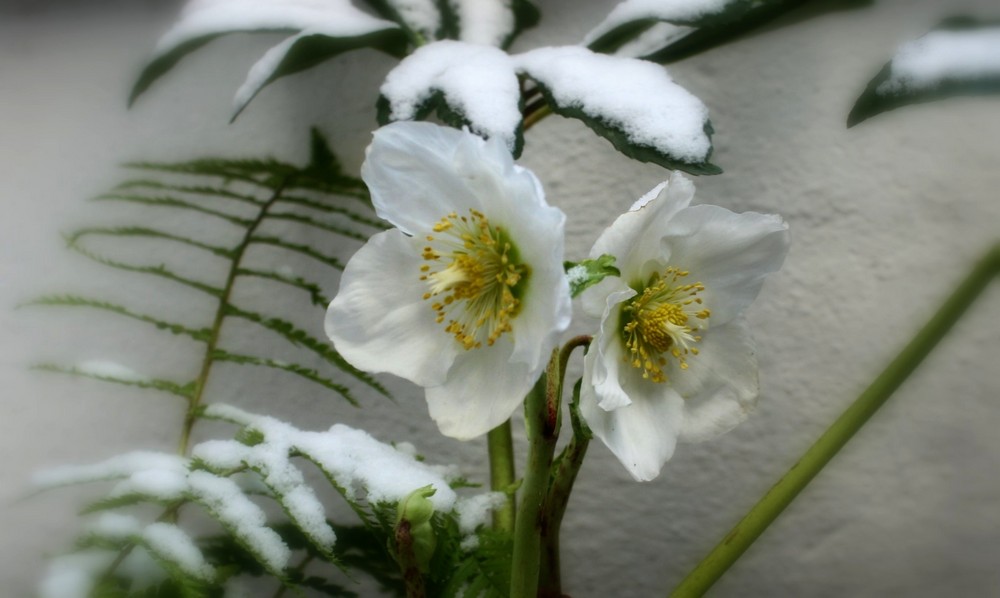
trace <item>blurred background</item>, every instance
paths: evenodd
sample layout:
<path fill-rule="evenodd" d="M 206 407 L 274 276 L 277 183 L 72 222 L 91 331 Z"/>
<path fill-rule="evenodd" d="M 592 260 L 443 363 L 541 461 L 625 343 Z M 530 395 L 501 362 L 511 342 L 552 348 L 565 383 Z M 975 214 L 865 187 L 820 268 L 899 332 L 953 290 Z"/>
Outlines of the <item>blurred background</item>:
<path fill-rule="evenodd" d="M 681 446 L 657 481 L 636 484 L 603 446 L 593 443 L 564 522 L 565 589 L 571 596 L 662 596 L 694 566 L 881 370 L 1000 234 L 1000 98 L 960 99 L 900 109 L 847 130 L 844 123 L 855 98 L 901 43 L 923 34 L 946 15 L 1000 16 L 995 1 L 880 0 L 865 8 L 831 11 L 818 1 L 748 37 L 668 67 L 673 78 L 707 103 L 716 132 L 714 160 L 726 173 L 698 179 L 698 199 L 739 211 L 779 212 L 790 223 L 793 245 L 783 270 L 769 279 L 748 316 L 758 341 L 761 387 L 759 407 L 749 421 L 717 442 Z M 249 68 L 281 35 L 235 35 L 219 39 L 187 58 L 126 111 L 127 92 L 157 39 L 175 17 L 179 2 L 9 0 L 0 4 L 0 244 L 0 586 L 6 596 L 30 596 L 44 568 L 44 557 L 69 547 L 86 493 L 66 490 L 30 496 L 30 475 L 41 467 L 96 461 L 128 450 L 175 450 L 180 405 L 142 391 L 29 370 L 31 363 L 110 360 L 156 376 L 188 371 L 201 357 L 181 340 L 108 315 L 80 309 L 15 308 L 35 296 L 69 292 L 102 296 L 193 323 L 206 312 L 200 299 L 144 279 L 112 272 L 66 250 L 59 233 L 119 217 L 115 207 L 87 201 L 126 177 L 119 164 L 131 160 L 171 161 L 210 155 L 275 157 L 304 164 L 312 124 L 325 132 L 348 172 L 356 173 L 375 122 L 374 103 L 380 83 L 396 60 L 370 50 L 355 51 L 268 87 L 231 126 L 230 100 Z M 995 283 L 919 370 L 711 592 L 715 596 L 1000 596 L 1000 378 L 1000 288 Z M 359 410 L 311 386 L 233 366 L 213 372 L 210 397 L 318 430 L 342 421 L 384 440 L 410 440 L 431 462 L 456 463 L 469 475 L 485 481 L 486 440 L 463 443 L 439 436 L 417 388 L 389 379 L 396 401 L 366 395 Z M 542 179 L 549 201 L 568 213 L 568 258 L 582 259 L 602 228 L 669 173 L 658 167 L 630 161 L 580 123 L 552 116 L 528 132 L 522 162 Z M 579 42 L 615 2 L 539 0 L 543 21 L 516 40 L 512 51 Z M 322 309 L 292 306 L 295 323 L 322 337 Z M 265 306 L 275 296 L 264 287 L 247 289 L 249 299 Z M 289 351 L 282 341 L 260 337 L 277 352 Z M 327 294 L 337 290 L 337 278 L 325 273 Z"/>

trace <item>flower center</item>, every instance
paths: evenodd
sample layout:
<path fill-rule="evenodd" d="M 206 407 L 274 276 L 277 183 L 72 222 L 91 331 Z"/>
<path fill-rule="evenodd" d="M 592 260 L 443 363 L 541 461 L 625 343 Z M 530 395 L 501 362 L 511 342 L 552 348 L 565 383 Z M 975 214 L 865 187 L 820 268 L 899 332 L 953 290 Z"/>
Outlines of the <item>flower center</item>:
<path fill-rule="evenodd" d="M 434 234 L 425 237 L 429 244 L 423 248 L 422 258 L 428 263 L 422 264 L 420 280 L 427 281 L 428 291 L 423 296 L 423 300 L 432 300 L 437 323 L 447 323 L 445 327 L 466 350 L 481 347 L 484 342 L 491 347 L 504 333 L 511 331 L 511 321 L 520 311 L 520 299 L 531 268 L 519 262 L 517 250 L 500 226 L 492 226 L 481 212 L 470 209 L 468 217 L 450 213 L 433 226 Z"/>
<path fill-rule="evenodd" d="M 706 289 L 701 282 L 689 283 L 684 281 L 690 272 L 669 266 L 663 273 L 654 273 L 643 290 L 622 308 L 622 332 L 628 353 L 625 358 L 632 366 L 643 371 L 643 378 L 658 382 L 668 381 L 662 368 L 668 364 L 668 357 L 674 358 L 682 369 L 688 369 L 687 355 L 697 355 L 700 351 L 692 345 L 702 339 L 695 332 L 707 328 L 711 310 L 704 308 L 702 299 L 697 295 Z"/>

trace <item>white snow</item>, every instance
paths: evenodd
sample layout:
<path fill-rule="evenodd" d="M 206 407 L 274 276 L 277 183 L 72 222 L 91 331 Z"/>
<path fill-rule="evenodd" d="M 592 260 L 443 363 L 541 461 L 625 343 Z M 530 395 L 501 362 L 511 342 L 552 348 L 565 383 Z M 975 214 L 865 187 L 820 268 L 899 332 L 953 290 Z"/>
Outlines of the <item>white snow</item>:
<path fill-rule="evenodd" d="M 588 271 L 586 267 L 582 265 L 576 265 L 568 270 L 566 273 L 567 279 L 571 288 L 573 288 L 587 280 L 588 276 Z"/>
<path fill-rule="evenodd" d="M 459 530 L 466 534 L 473 534 L 479 526 L 486 524 L 492 512 L 504 504 L 505 500 L 504 494 L 499 492 L 491 492 L 468 497 L 463 497 L 458 500 L 455 506 L 455 511 L 458 516 Z"/>
<path fill-rule="evenodd" d="M 116 540 L 122 540 L 139 535 L 142 531 L 142 524 L 136 517 L 113 512 L 106 512 L 100 514 L 96 519 L 86 526 L 86 530 L 90 533 L 100 536 Z"/>
<path fill-rule="evenodd" d="M 319 21 L 271 48 L 251 67 L 244 82 L 237 91 L 233 100 L 234 115 L 240 113 L 246 106 L 272 78 L 285 59 L 288 53 L 301 39 L 317 35 L 335 38 L 352 37 L 363 34 L 398 28 L 394 23 L 373 18 L 358 11 L 327 22 Z"/>
<path fill-rule="evenodd" d="M 557 47 L 540 48 L 513 57 L 520 70 L 548 89 L 560 107 L 581 109 L 589 116 L 621 129 L 632 144 L 650 147 L 685 162 L 705 162 L 712 145 L 703 128 L 708 118 L 708 109 L 699 99 L 673 81 L 662 67 L 645 61 L 597 54 L 581 47 Z"/>
<path fill-rule="evenodd" d="M 183 473 L 187 471 L 187 459 L 176 455 L 155 452 L 137 451 L 116 456 L 98 463 L 83 465 L 65 465 L 36 473 L 33 477 L 33 483 L 44 488 L 62 485 L 81 483 L 94 481 L 127 478 L 138 472 L 147 471 L 169 471 Z"/>
<path fill-rule="evenodd" d="M 932 88 L 944 80 L 971 80 L 980 78 L 1000 76 L 1000 27 L 980 29 L 955 31 L 934 31 L 920 38 L 902 45 L 891 62 L 889 78 L 877 87 L 876 94 L 889 95 L 911 90 Z"/>
<path fill-rule="evenodd" d="M 448 40 L 443 40 L 419 48 L 388 73 L 380 91 L 390 105 L 390 117 L 393 121 L 414 119 L 420 106 L 436 92 L 443 93 L 449 105 L 466 117 L 473 132 L 481 136 L 500 138 L 509 148 L 514 149 L 517 128 L 522 121 L 518 105 L 520 91 L 513 64 L 506 53 L 496 48 Z"/>
<path fill-rule="evenodd" d="M 501 46 L 507 37 L 515 30 L 515 20 L 511 5 L 511 0 L 450 0 L 451 5 L 457 16 L 460 28 L 459 37 L 461 41 L 497 47 Z"/>
<path fill-rule="evenodd" d="M 247 545 L 269 570 L 277 572 L 283 570 L 287 566 L 291 553 L 287 546 L 276 532 L 266 526 L 266 517 L 263 511 L 245 496 L 238 485 L 231 480 L 203 471 L 193 471 L 189 477 L 191 491 L 238 539 Z"/>
<path fill-rule="evenodd" d="M 116 553 L 95 550 L 61 556 L 51 560 L 39 587 L 39 598 L 88 598 L 97 574 L 112 562 Z"/>
<path fill-rule="evenodd" d="M 148 378 L 121 364 L 112 361 L 100 360 L 93 360 L 79 363 L 75 369 L 81 373 L 97 377 L 112 378 L 127 381 L 139 382 L 148 380 Z"/>
<path fill-rule="evenodd" d="M 176 500 L 182 498 L 188 488 L 186 472 L 150 469 L 136 472 L 115 486 L 109 494 L 110 498 L 136 494 L 151 496 L 163 501 Z"/>
<path fill-rule="evenodd" d="M 142 532 L 142 538 L 151 550 L 163 559 L 174 563 L 185 573 L 206 581 L 212 581 L 215 577 L 215 569 L 207 563 L 200 550 L 186 533 L 175 525 L 162 522 L 155 522 L 146 527 Z"/>
<path fill-rule="evenodd" d="M 685 26 L 680 26 L 665 22 L 661 22 L 654 25 L 631 40 L 624 43 L 614 52 L 615 56 L 638 58 L 648 56 L 665 47 L 674 41 L 683 37 L 696 29 Z"/>
<path fill-rule="evenodd" d="M 427 41 L 435 41 L 437 33 L 441 26 L 441 16 L 434 0 L 387 0 L 387 4 L 393 7 L 407 26 L 420 35 Z"/>
<path fill-rule="evenodd" d="M 623 25 L 634 21 L 650 19 L 669 22 L 682 25 L 695 22 L 708 15 L 721 12 L 729 5 L 740 0 L 625 0 L 614 7 L 605 19 L 585 36 L 584 45 L 589 44 L 605 34 Z"/>
<path fill-rule="evenodd" d="M 336 36 L 352 37 L 391 27 L 397 27 L 394 23 L 375 18 L 359 10 L 347 0 L 195 0 L 188 3 L 180 19 L 161 38 L 157 44 L 155 54 L 161 55 L 169 52 L 185 42 L 207 35 L 254 30 L 291 30 L 298 31 L 315 27 L 322 27 Z"/>

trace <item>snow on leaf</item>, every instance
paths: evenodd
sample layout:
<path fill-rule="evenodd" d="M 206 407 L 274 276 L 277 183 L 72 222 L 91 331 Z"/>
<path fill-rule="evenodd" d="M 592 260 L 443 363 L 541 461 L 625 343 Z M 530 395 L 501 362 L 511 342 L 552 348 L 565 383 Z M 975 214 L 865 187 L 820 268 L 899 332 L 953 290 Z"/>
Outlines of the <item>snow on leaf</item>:
<path fill-rule="evenodd" d="M 953 18 L 945 21 L 926 35 L 902 45 L 893 58 L 871 81 L 856 102 L 848 118 L 849 127 L 878 114 L 907 105 L 962 95 L 1000 94 L 1000 22 L 987 23 L 965 18 Z"/>
<path fill-rule="evenodd" d="M 142 540 L 159 557 L 174 564 L 185 573 L 204 581 L 213 581 L 215 577 L 215 569 L 207 563 L 203 554 L 194 542 L 185 532 L 175 525 L 162 522 L 154 522 L 141 531 Z"/>
<path fill-rule="evenodd" d="M 245 81 L 237 91 L 233 101 L 234 106 L 233 121 L 265 86 L 282 77 L 305 70 L 341 53 L 365 46 L 381 47 L 393 55 L 402 53 L 404 40 L 394 24 L 358 13 L 353 24 L 347 19 L 313 26 L 269 49 L 261 59 L 252 66 Z"/>
<path fill-rule="evenodd" d="M 517 25 L 512 6 L 512 0 L 450 0 L 451 7 L 457 17 L 459 28 L 459 39 L 464 42 L 499 47 L 504 46 L 509 38 L 514 34 Z"/>
<path fill-rule="evenodd" d="M 444 121 L 456 126 L 467 124 L 472 132 L 487 138 L 495 137 L 501 139 L 516 154 L 521 143 L 520 135 L 521 115 L 519 108 L 520 92 L 514 66 L 507 54 L 496 48 L 447 40 L 443 40 L 420 48 L 390 72 L 381 88 L 380 115 L 382 122 L 419 119 L 435 108 Z"/>
<path fill-rule="evenodd" d="M 644 31 L 657 22 L 663 22 L 675 25 L 699 27 L 718 19 L 730 16 L 729 13 L 741 14 L 755 4 L 759 4 L 761 0 L 625 0 L 614 7 L 605 19 L 585 36 L 584 44 L 596 51 L 611 51 Z"/>
<path fill-rule="evenodd" d="M 66 465 L 53 468 L 36 473 L 33 478 L 34 485 L 44 488 L 104 480 L 129 478 L 135 474 L 150 471 L 185 473 L 187 468 L 187 460 L 177 455 L 143 451 L 137 451 L 116 456 L 101 462 L 87 465 Z"/>
<path fill-rule="evenodd" d="M 327 0 L 320 2 L 313 0 L 192 0 L 186 6 L 179 20 L 161 38 L 156 46 L 153 57 L 141 73 L 130 95 L 130 104 L 161 76 L 178 63 L 183 57 L 221 35 L 238 32 L 288 31 L 295 32 L 316 28 L 337 32 L 337 37 L 359 40 L 354 47 L 364 46 L 365 37 L 375 32 L 396 27 L 393 23 L 372 17 L 354 7 L 349 0 Z"/>
<path fill-rule="evenodd" d="M 722 171 L 708 162 L 712 149 L 707 107 L 695 96 L 674 82 L 662 67 L 640 60 L 597 54 L 583 47 L 541 48 L 513 57 L 520 71 L 536 81 L 555 113 L 581 119 L 599 134 L 609 139 L 619 151 L 630 157 L 697 174 L 715 174 Z"/>

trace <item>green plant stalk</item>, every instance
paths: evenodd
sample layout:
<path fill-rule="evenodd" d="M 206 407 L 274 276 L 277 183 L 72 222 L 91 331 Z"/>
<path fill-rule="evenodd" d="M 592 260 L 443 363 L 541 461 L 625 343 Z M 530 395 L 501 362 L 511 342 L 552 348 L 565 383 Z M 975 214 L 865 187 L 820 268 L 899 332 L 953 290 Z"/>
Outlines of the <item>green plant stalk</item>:
<path fill-rule="evenodd" d="M 556 375 L 559 351 L 554 351 L 546 372 L 525 399 L 525 422 L 529 445 L 528 462 L 515 524 L 513 552 L 512 556 L 510 598 L 536 598 L 539 572 L 540 532 L 540 515 L 547 492 L 551 467 L 557 438 L 557 429 L 548 419 L 547 391 L 551 386 L 548 377 Z"/>
<path fill-rule="evenodd" d="M 178 450 L 181 455 L 186 455 L 190 444 L 191 433 L 196 422 L 210 372 L 215 360 L 213 356 L 218 343 L 229 300 L 239 271 L 242 259 L 255 231 L 263 221 L 268 211 L 280 197 L 288 181 L 277 186 L 269 199 L 261 208 L 255 219 L 247 229 L 240 243 L 232 252 L 231 264 L 214 319 L 198 377 L 185 414 Z"/>
<path fill-rule="evenodd" d="M 511 424 L 509 419 L 489 432 L 487 437 L 490 468 L 491 491 L 504 493 L 507 498 L 504 504 L 493 512 L 492 518 L 494 530 L 510 533 L 514 532 L 516 504 L 514 496 L 515 472 Z"/>
<path fill-rule="evenodd" d="M 708 556 L 699 563 L 670 595 L 677 598 L 703 595 L 747 549 L 913 372 L 1000 271 L 1000 244 L 997 244 L 983 257 L 932 317 L 876 379 L 764 496 L 713 550 Z"/>
<path fill-rule="evenodd" d="M 571 494 L 576 479 L 585 457 L 591 436 L 578 411 L 578 405 L 581 383 L 578 379 L 573 391 L 573 397 L 570 408 L 573 432 L 573 436 L 555 462 L 551 483 L 542 515 L 541 532 L 540 578 L 538 596 L 542 598 L 561 598 L 563 595 L 561 587 L 561 574 L 560 541 L 561 525 Z"/>

